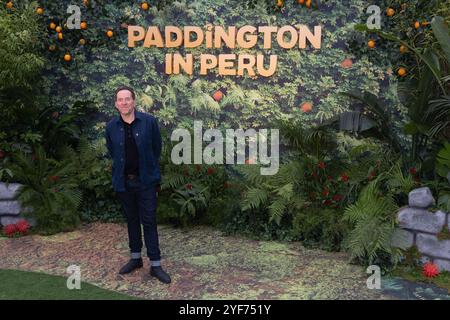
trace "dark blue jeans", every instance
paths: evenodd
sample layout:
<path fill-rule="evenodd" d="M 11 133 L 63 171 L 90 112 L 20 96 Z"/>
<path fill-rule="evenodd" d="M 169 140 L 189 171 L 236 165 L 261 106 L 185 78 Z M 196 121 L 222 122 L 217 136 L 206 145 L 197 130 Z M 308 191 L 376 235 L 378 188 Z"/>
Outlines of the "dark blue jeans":
<path fill-rule="evenodd" d="M 149 188 L 143 188 L 138 178 L 131 180 L 126 180 L 126 192 L 117 192 L 118 198 L 122 206 L 124 214 L 127 220 L 129 243 L 129 247 L 132 253 L 140 253 L 143 245 L 142 242 L 141 223 L 143 227 L 145 245 L 147 249 L 147 255 L 151 261 L 160 261 L 160 255 L 159 242 L 157 229 L 156 216 L 157 201 L 156 190 L 156 186 Z"/>

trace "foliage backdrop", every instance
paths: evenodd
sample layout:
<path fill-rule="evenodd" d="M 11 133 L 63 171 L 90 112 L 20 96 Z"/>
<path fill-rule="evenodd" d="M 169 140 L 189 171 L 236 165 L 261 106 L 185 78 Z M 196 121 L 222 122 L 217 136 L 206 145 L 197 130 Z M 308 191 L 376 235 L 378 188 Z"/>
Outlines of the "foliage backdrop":
<path fill-rule="evenodd" d="M 396 96 L 396 78 L 387 59 L 383 59 L 384 51 L 377 51 L 378 58 L 376 63 L 370 61 L 369 55 L 354 51 L 350 46 L 357 40 L 364 46 L 366 39 L 352 29 L 367 17 L 365 11 L 370 3 L 361 0 L 337 1 L 323 1 L 319 9 L 302 6 L 295 1 L 286 1 L 282 10 L 268 11 L 264 2 L 257 2 L 253 8 L 244 1 L 219 0 L 173 1 L 159 9 L 151 4 L 148 11 L 142 10 L 138 1 L 92 1 L 86 6 L 79 4 L 82 10 L 82 19 L 89 23 L 86 30 L 63 30 L 64 40 L 58 42 L 55 30 L 49 30 L 47 45 L 56 44 L 57 50 L 48 53 L 49 61 L 46 65 L 45 92 L 52 97 L 53 104 L 69 108 L 78 100 L 90 100 L 98 107 L 98 111 L 109 116 L 115 113 L 112 94 L 117 85 L 128 84 L 137 89 L 139 109 L 155 114 L 164 127 L 191 126 L 193 118 L 204 120 L 206 126 L 242 128 L 266 126 L 272 121 L 278 119 L 300 119 L 307 124 L 320 120 L 327 120 L 349 108 L 349 101 L 338 93 L 352 90 L 376 93 L 392 107 L 392 113 L 399 115 L 404 112 Z M 247 50 L 236 48 L 233 53 L 247 52 L 251 54 L 278 55 L 278 66 L 276 74 L 271 77 L 253 79 L 246 75 L 242 77 L 219 76 L 215 73 L 205 76 L 199 76 L 197 63 L 193 76 L 169 76 L 164 74 L 164 60 L 166 52 L 174 52 L 179 49 L 127 47 L 127 30 L 124 24 L 145 26 L 156 25 L 162 30 L 165 25 L 204 27 L 208 23 L 221 26 L 266 25 L 276 26 L 306 24 L 312 29 L 314 25 L 321 25 L 323 29 L 322 50 L 281 49 L 276 43 L 271 50 L 263 50 L 257 47 Z M 41 4 L 46 10 L 42 20 L 43 27 L 53 21 L 57 23 L 66 16 L 65 8 L 71 1 L 50 2 L 43 0 Z M 194 57 L 202 53 L 220 54 L 226 50 L 206 49 L 202 46 L 194 49 L 181 50 L 182 54 L 193 53 Z M 311 113 L 302 113 L 300 105 L 309 101 L 314 105 Z M 219 103 L 210 98 L 216 90 L 221 90 L 225 96 Z M 68 51 L 73 57 L 72 62 L 64 62 L 63 57 Z M 109 28 L 115 32 L 111 39 L 104 34 Z M 81 37 L 87 41 L 85 45 L 78 44 Z M 342 64 L 347 59 L 353 60 L 351 64 Z M 102 129 L 101 123 L 96 129 Z"/>

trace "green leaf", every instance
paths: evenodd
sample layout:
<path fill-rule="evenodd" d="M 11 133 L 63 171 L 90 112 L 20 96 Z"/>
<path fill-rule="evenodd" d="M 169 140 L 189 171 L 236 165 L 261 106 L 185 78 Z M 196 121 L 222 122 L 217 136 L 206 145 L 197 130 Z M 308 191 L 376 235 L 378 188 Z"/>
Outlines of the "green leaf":
<path fill-rule="evenodd" d="M 153 106 L 153 100 L 150 95 L 148 95 L 142 92 L 140 100 L 140 104 L 145 107 L 149 107 Z"/>
<path fill-rule="evenodd" d="M 266 190 L 262 189 L 254 188 L 250 188 L 246 193 L 242 202 L 242 209 L 243 211 L 251 209 L 255 209 L 265 204 L 268 199 L 268 194 Z"/>
<path fill-rule="evenodd" d="M 437 155 L 436 159 L 437 163 L 437 173 L 441 176 L 447 179 L 450 171 L 450 143 L 446 142 L 444 146 L 439 152 Z"/>
<path fill-rule="evenodd" d="M 450 193 L 442 193 L 444 194 L 440 194 L 438 200 L 438 207 L 443 209 L 445 211 L 450 211 Z"/>
<path fill-rule="evenodd" d="M 436 38 L 439 42 L 445 54 L 448 63 L 450 64 L 450 32 L 443 18 L 439 16 L 437 16 L 432 19 L 431 24 L 433 32 Z"/>
<path fill-rule="evenodd" d="M 409 135 L 413 135 L 418 133 L 419 130 L 418 129 L 416 124 L 412 122 L 411 122 L 404 125 L 404 132 Z"/>
<path fill-rule="evenodd" d="M 275 201 L 269 206 L 270 220 L 270 221 L 274 221 L 279 225 L 281 221 L 281 219 L 286 209 L 287 203 L 284 198 L 280 198 Z"/>

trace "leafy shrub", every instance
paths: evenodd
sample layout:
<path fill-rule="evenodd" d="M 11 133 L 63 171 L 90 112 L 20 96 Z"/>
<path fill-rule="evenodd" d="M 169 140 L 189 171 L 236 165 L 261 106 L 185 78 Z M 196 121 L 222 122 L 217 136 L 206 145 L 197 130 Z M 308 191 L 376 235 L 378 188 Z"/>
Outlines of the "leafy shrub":
<path fill-rule="evenodd" d="M 292 216 L 293 212 L 300 209 L 304 203 L 303 193 L 298 192 L 299 184 L 302 178 L 301 171 L 301 164 L 295 161 L 280 165 L 278 174 L 271 176 L 261 176 L 259 171 L 260 167 L 255 165 L 249 166 L 239 166 L 239 170 L 244 176 L 247 190 L 242 194 L 241 207 L 241 211 L 253 211 L 255 212 L 259 210 L 263 212 L 267 211 L 268 215 L 268 223 L 274 222 L 279 225 L 284 215 Z"/>
<path fill-rule="evenodd" d="M 292 234 L 295 240 L 300 240 L 307 247 L 319 248 L 330 251 L 341 251 L 341 243 L 348 232 L 348 226 L 342 219 L 343 212 L 339 209 L 309 208 L 295 214 L 292 223 Z"/>
<path fill-rule="evenodd" d="M 109 222 L 124 222 L 124 217 L 112 185 L 112 167 L 111 160 L 105 158 L 106 148 L 102 141 L 93 142 L 89 142 L 86 137 L 82 137 L 80 141 L 76 152 L 70 152 L 70 156 L 77 164 L 77 182 L 83 194 L 83 201 L 80 207 L 80 211 L 82 220 L 88 222 L 96 221 Z"/>
<path fill-rule="evenodd" d="M 91 195 L 85 195 L 83 198 L 83 203 L 80 207 L 80 212 L 81 220 L 85 222 L 93 222 L 97 221 L 104 222 L 117 222 L 122 223 L 126 221 L 119 203 L 116 202 L 113 197 L 108 199 L 100 200 Z"/>
<path fill-rule="evenodd" d="M 273 221 L 269 221 L 269 215 L 268 211 L 254 210 L 249 210 L 243 211 L 236 207 L 227 218 L 220 228 L 225 234 L 230 235 L 239 234 L 253 239 L 266 241 L 271 240 L 282 240 L 289 241 L 294 240 L 291 233 L 292 225 L 292 217 L 286 215 L 282 217 L 279 223 Z"/>
<path fill-rule="evenodd" d="M 450 212 L 450 143 L 445 142 L 441 150 L 437 153 L 436 162 L 436 171 L 438 175 L 437 180 L 436 178 L 435 183 L 430 186 L 435 192 L 438 196 L 437 204 L 439 208 L 447 212 Z"/>
<path fill-rule="evenodd" d="M 28 155 L 18 152 L 13 155 L 13 161 L 9 166 L 17 182 L 24 184 L 18 194 L 18 199 L 24 208 L 33 208 L 31 213 L 25 211 L 24 214 L 28 214 L 37 220 L 37 231 L 44 234 L 50 234 L 62 231 L 71 230 L 77 226 L 80 220 L 77 210 L 82 200 L 82 193 L 79 189 L 76 179 L 77 167 L 75 163 L 70 159 L 66 158 L 59 161 L 47 157 L 42 147 L 36 147 L 36 153 L 32 155 Z"/>
<path fill-rule="evenodd" d="M 392 237 L 395 226 L 397 208 L 391 192 L 385 190 L 381 191 L 379 183 L 381 179 L 376 179 L 363 189 L 356 203 L 348 206 L 344 213 L 343 219 L 351 224 L 352 228 L 344 242 L 344 246 L 348 251 L 352 258 L 366 265 L 377 264 L 385 267 L 394 265 L 400 261 L 401 253 L 401 249 L 392 247 L 391 242 Z"/>
<path fill-rule="evenodd" d="M 171 200 L 169 195 L 163 193 L 159 193 L 157 201 L 158 201 L 157 210 L 157 219 L 158 223 L 167 223 L 172 225 L 176 227 L 182 226 L 182 224 L 178 217 L 179 213 L 179 210 Z"/>
<path fill-rule="evenodd" d="M 238 201 L 235 200 L 240 198 L 239 193 L 237 189 L 231 190 L 218 197 L 212 198 L 208 206 L 208 210 L 202 220 L 202 223 L 208 225 L 215 227 L 221 228 L 231 220 L 236 211 L 240 210 Z M 231 185 L 227 188 L 233 188 Z"/>
<path fill-rule="evenodd" d="M 205 187 L 201 185 L 188 183 L 183 187 L 175 189 L 171 195 L 171 199 L 179 206 L 179 209 L 177 217 L 180 221 L 182 225 L 186 225 L 189 220 L 193 220 L 198 217 L 201 213 L 205 211 L 207 207 L 207 203 L 210 199 L 210 195 L 208 191 L 208 187 Z"/>
<path fill-rule="evenodd" d="M 169 221 L 173 224 L 178 225 L 183 225 L 204 223 L 208 224 L 210 207 L 214 205 L 219 198 L 227 198 L 228 188 L 230 176 L 225 167 L 220 165 L 174 165 L 171 161 L 171 151 L 174 143 L 169 140 L 168 134 L 162 129 L 163 147 L 160 164 L 162 172 L 162 178 L 159 204 L 163 198 L 167 212 L 160 210 L 161 214 L 161 219 Z M 221 220 L 216 216 L 215 220 Z"/>
<path fill-rule="evenodd" d="M 11 179 L 12 172 L 5 169 L 3 164 L 17 148 L 30 151 L 30 147 L 26 143 L 32 141 L 38 141 L 40 136 L 29 130 L 32 123 L 38 119 L 39 111 L 43 108 L 40 104 L 39 91 L 36 85 L 46 61 L 42 54 L 40 46 L 37 40 L 45 35 L 43 29 L 40 25 L 39 19 L 31 6 L 21 10 L 8 10 L 3 3 L 0 7 L 0 60 L 0 108 L 1 112 L 0 123 L 0 179 Z"/>

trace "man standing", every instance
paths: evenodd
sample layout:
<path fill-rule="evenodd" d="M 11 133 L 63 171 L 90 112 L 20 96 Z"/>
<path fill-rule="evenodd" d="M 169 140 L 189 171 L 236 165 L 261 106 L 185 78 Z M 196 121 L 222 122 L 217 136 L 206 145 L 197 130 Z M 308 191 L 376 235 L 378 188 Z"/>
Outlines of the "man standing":
<path fill-rule="evenodd" d="M 159 162 L 162 146 L 161 136 L 156 118 L 151 115 L 135 110 L 135 93 L 131 87 L 122 86 L 115 90 L 115 106 L 120 113 L 107 124 L 105 133 L 107 148 L 110 156 L 113 160 L 112 179 L 113 186 L 122 207 L 127 220 L 129 243 L 132 258 L 120 269 L 119 274 L 125 274 L 143 266 L 141 254 L 142 245 L 141 223 L 143 227 L 145 245 L 151 264 L 150 275 L 165 283 L 171 283 L 170 276 L 162 269 L 156 220 L 157 192 L 156 188 L 161 179 L 159 168 Z"/>

